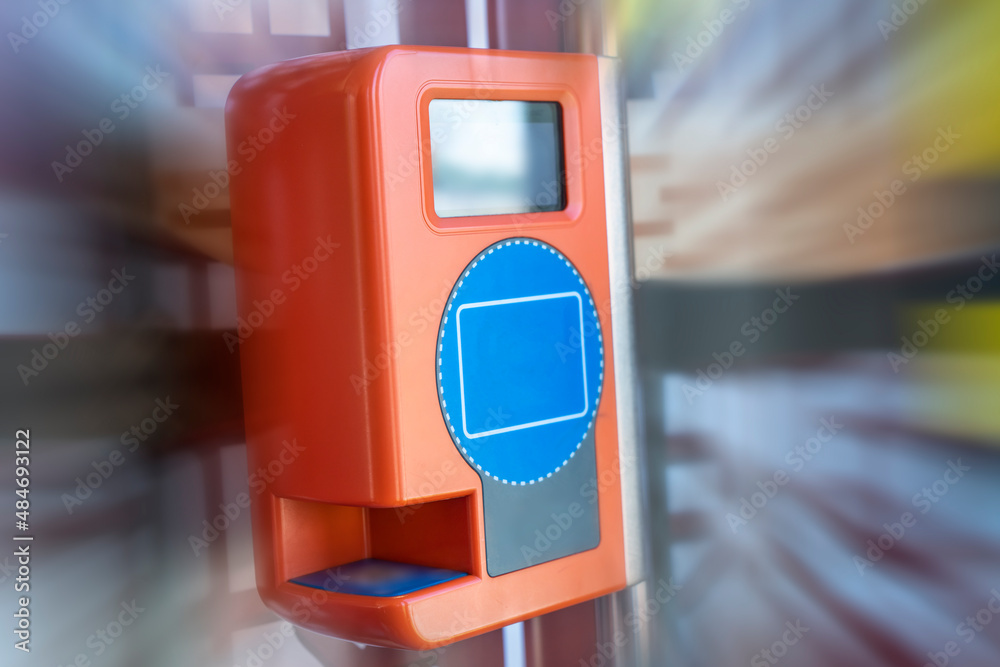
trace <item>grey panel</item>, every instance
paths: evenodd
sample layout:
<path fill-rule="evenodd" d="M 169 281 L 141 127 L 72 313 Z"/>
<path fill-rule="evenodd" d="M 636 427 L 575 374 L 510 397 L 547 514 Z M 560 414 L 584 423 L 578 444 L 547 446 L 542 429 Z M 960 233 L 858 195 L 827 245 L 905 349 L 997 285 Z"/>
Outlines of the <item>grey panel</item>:
<path fill-rule="evenodd" d="M 597 493 L 595 436 L 593 427 L 575 455 L 565 467 L 544 482 L 525 486 L 506 485 L 482 474 L 485 518 L 485 534 L 488 575 L 498 576 L 595 548 L 600 542 Z"/>

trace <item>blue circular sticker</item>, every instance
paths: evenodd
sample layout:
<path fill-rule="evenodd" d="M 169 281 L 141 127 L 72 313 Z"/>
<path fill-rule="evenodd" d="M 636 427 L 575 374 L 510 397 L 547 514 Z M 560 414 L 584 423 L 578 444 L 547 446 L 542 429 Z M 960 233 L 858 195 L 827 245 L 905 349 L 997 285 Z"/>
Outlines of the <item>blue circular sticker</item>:
<path fill-rule="evenodd" d="M 544 482 L 570 462 L 592 428 L 601 396 L 604 365 L 603 339 L 593 298 L 580 273 L 561 252 L 539 240 L 514 237 L 497 243 L 481 251 L 465 269 L 453 289 L 440 323 L 437 353 L 437 388 L 442 412 L 454 444 L 477 471 L 507 485 L 526 485 Z"/>

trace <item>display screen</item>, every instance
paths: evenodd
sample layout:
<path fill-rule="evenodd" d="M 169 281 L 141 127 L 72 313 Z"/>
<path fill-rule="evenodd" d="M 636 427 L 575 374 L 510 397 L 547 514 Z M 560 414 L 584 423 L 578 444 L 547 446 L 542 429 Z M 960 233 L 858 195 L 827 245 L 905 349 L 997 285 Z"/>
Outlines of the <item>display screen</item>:
<path fill-rule="evenodd" d="M 562 137 L 561 106 L 556 102 L 547 102 L 435 99 L 429 103 L 434 209 L 440 218 L 560 211 L 566 207 L 566 194 Z"/>

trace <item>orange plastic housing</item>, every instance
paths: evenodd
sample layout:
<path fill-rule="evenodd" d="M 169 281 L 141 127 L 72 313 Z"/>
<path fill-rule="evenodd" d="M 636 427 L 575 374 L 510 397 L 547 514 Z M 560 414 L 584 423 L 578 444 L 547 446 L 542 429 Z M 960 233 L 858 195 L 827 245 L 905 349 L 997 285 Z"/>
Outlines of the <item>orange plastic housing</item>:
<path fill-rule="evenodd" d="M 229 343 L 241 353 L 258 591 L 267 605 L 289 621 L 318 632 L 368 644 L 413 649 L 437 647 L 624 588 L 625 576 L 611 324 L 597 61 L 594 56 L 399 46 L 320 55 L 285 62 L 247 74 L 234 87 L 226 108 L 240 327 Z M 492 242 L 526 235 L 559 248 L 584 275 L 599 310 L 606 364 L 602 397 L 595 423 L 600 545 L 591 550 L 493 578 L 486 572 L 482 483 L 450 439 L 436 396 L 434 359 L 438 327 L 448 295 L 471 257 Z M 427 106 L 434 97 L 557 101 L 562 105 L 568 206 L 560 212 L 441 219 L 433 213 Z M 297 576 L 369 557 L 466 572 L 469 576 L 402 596 L 381 598 L 326 591 L 289 582 Z"/>

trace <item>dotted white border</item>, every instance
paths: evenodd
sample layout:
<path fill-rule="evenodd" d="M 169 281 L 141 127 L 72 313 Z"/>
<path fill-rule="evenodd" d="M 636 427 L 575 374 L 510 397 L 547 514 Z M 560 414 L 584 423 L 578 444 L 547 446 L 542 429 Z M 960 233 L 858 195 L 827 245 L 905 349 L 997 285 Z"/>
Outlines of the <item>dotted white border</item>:
<path fill-rule="evenodd" d="M 602 394 L 604 375 L 604 356 L 603 337 L 599 315 L 589 289 L 574 265 L 561 252 L 541 241 L 521 238 L 504 240 L 496 243 L 484 250 L 479 255 L 464 272 L 461 278 L 451 292 L 439 329 L 437 363 L 436 367 L 437 373 L 438 395 L 444 417 L 452 438 L 466 460 L 479 471 L 504 485 L 519 486 L 533 485 L 551 477 L 568 464 L 579 450 L 593 426 Z M 445 334 L 445 329 L 453 303 L 464 282 L 472 270 L 496 251 L 522 243 L 547 249 L 565 263 L 573 272 L 582 287 L 590 305 L 594 319 L 597 324 L 598 346 L 600 351 L 598 387 L 591 416 L 583 436 L 567 459 L 559 466 L 544 477 L 523 481 L 503 479 L 482 468 L 463 445 L 452 423 L 443 394 L 443 387 L 441 383 L 443 376 L 441 369 L 443 362 L 442 356 Z M 581 345 L 583 345 L 583 334 L 581 330 Z"/>

